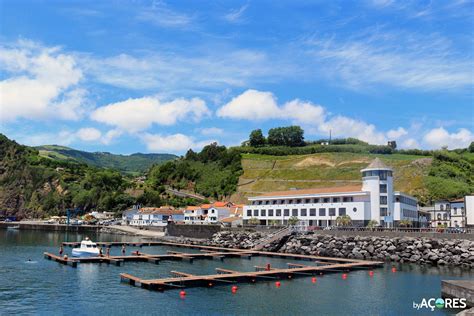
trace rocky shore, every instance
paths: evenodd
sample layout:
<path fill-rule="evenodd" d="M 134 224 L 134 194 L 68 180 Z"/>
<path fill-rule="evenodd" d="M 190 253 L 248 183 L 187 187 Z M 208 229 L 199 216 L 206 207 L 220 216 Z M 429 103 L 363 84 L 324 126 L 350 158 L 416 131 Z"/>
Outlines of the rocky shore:
<path fill-rule="evenodd" d="M 460 266 L 468 268 L 474 268 L 474 242 L 467 240 L 450 240 L 419 237 L 401 237 L 396 238 L 382 237 L 342 236 L 319 235 L 293 235 L 273 242 L 265 246 L 263 250 L 299 254 L 346 258 L 374 260 L 433 265 L 445 265 Z M 182 242 L 195 243 L 231 248 L 251 249 L 260 242 L 265 235 L 257 232 L 234 232 L 224 231 L 213 235 L 210 239 L 203 241 L 182 240 Z"/>

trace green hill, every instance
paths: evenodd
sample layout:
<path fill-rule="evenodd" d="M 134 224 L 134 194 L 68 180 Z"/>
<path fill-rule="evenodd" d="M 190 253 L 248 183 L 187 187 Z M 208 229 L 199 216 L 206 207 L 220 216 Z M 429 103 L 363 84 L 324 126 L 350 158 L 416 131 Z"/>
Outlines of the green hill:
<path fill-rule="evenodd" d="M 125 174 L 131 174 L 135 175 L 147 171 L 153 164 L 160 164 L 167 161 L 178 158 L 176 155 L 168 154 L 154 154 L 156 153 L 147 154 L 137 153 L 129 155 L 123 155 L 113 154 L 106 152 L 89 152 L 77 150 L 63 146 L 51 145 L 45 145 L 43 146 L 34 147 L 39 151 L 40 156 L 52 159 L 78 162 L 101 168 L 115 169 Z"/>

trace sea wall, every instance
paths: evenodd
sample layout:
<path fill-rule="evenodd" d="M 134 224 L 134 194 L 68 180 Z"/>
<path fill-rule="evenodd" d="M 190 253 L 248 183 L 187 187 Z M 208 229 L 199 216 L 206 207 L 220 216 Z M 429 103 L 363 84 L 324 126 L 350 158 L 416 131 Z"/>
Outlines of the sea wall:
<path fill-rule="evenodd" d="M 188 225 L 168 223 L 167 228 L 167 235 L 172 236 L 178 237 L 197 238 L 210 238 L 216 233 L 221 231 L 221 227 L 218 225 Z"/>
<path fill-rule="evenodd" d="M 8 223 L 0 222 L 0 229 L 6 229 L 12 226 L 19 226 L 18 229 L 21 230 L 36 230 L 55 231 L 66 232 L 64 231 L 73 232 L 99 232 L 102 226 L 92 225 L 76 225 L 54 224 L 34 223 L 12 222 Z"/>
<path fill-rule="evenodd" d="M 474 268 L 474 241 L 458 239 L 451 240 L 421 237 L 395 237 L 337 236 L 312 234 L 314 235 L 293 235 L 284 237 L 265 246 L 262 250 L 299 254 L 333 257 L 361 259 L 432 265 L 444 265 L 461 266 L 467 268 Z M 199 241 L 181 240 L 186 242 L 233 248 L 252 249 L 265 235 L 261 233 L 224 231 L 213 235 L 210 239 Z"/>
<path fill-rule="evenodd" d="M 463 240 L 469 240 L 474 241 L 474 234 L 452 233 L 421 232 L 403 231 L 361 231 L 339 230 L 316 230 L 312 233 L 319 235 L 344 236 L 363 236 L 388 237 L 392 238 L 401 237 L 423 237 L 433 239 L 445 239 L 452 240 L 456 239 Z"/>

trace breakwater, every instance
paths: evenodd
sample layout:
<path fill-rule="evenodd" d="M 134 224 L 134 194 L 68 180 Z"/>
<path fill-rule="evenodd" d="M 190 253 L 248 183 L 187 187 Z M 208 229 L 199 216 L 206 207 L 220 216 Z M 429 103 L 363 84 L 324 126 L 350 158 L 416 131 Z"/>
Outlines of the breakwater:
<path fill-rule="evenodd" d="M 7 223 L 3 222 L 0 222 L 0 229 L 7 229 L 8 227 L 17 226 L 19 230 L 41 230 L 45 231 L 70 232 L 80 232 L 78 233 L 87 232 L 100 232 L 102 227 L 97 225 L 76 225 L 54 224 L 48 224 L 36 222 L 11 222 Z"/>
<path fill-rule="evenodd" d="M 287 253 L 356 259 L 377 260 L 391 262 L 410 263 L 440 266 L 444 265 L 461 266 L 467 268 L 474 268 L 474 241 L 460 239 L 448 240 L 435 238 L 417 237 L 378 237 L 317 235 L 297 235 L 285 236 L 266 245 L 262 250 Z M 209 239 L 200 241 L 192 240 L 183 240 L 184 242 L 195 243 L 232 248 L 252 249 L 265 235 L 261 233 L 241 232 L 219 232 Z"/>

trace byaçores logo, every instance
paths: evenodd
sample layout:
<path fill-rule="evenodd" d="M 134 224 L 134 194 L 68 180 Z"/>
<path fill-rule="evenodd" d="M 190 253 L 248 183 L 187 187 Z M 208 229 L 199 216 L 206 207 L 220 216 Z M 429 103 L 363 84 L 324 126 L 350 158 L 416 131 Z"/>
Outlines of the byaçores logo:
<path fill-rule="evenodd" d="M 433 312 L 436 308 L 440 309 L 447 308 L 458 309 L 462 309 L 467 308 L 466 299 L 464 298 L 430 298 L 428 299 L 424 298 L 418 303 L 413 301 L 413 308 L 417 310 L 424 309 L 424 308 L 429 309 Z"/>

